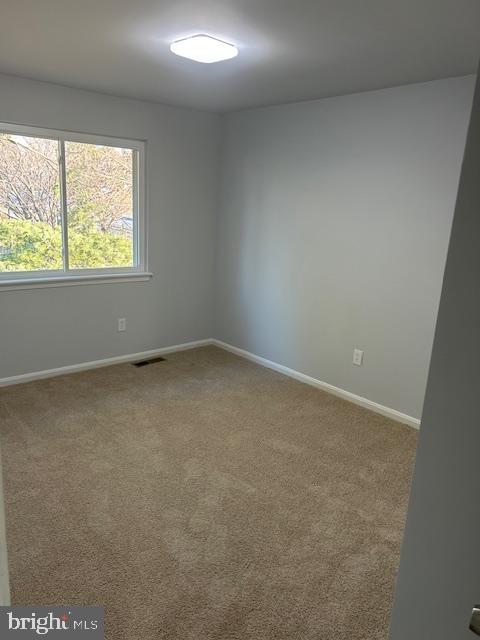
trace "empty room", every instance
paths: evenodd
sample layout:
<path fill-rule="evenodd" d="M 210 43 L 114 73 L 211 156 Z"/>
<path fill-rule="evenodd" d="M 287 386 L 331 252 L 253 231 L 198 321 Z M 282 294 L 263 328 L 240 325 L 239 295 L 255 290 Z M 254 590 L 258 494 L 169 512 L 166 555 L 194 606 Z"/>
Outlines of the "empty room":
<path fill-rule="evenodd" d="M 78 637 L 119 640 L 463 640 L 480 633 L 480 571 L 475 560 L 480 529 L 479 408 L 480 288 L 480 89 L 476 88 L 480 45 L 480 3 L 472 0 L 342 0 L 252 1 L 0 0 L 0 638 Z"/>

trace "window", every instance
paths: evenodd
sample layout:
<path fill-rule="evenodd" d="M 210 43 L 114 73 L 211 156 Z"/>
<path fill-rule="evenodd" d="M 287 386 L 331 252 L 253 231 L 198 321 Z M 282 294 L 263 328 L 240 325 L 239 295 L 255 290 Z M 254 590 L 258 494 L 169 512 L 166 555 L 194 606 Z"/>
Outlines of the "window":
<path fill-rule="evenodd" d="M 89 135 L 64 133 L 0 124 L 0 283 L 5 284 L 24 282 L 80 280 L 103 277 L 113 278 L 146 275 L 145 254 L 144 183 L 144 146 L 141 142 L 97 137 Z"/>

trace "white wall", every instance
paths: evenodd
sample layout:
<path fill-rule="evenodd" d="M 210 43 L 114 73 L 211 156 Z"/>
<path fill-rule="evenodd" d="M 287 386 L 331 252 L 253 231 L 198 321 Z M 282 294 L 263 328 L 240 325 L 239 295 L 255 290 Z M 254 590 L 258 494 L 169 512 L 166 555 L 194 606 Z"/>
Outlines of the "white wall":
<path fill-rule="evenodd" d="M 9 578 L 7 554 L 6 531 L 5 514 L 3 494 L 3 477 L 1 459 L 0 460 L 0 606 L 10 606 L 10 593 Z"/>
<path fill-rule="evenodd" d="M 224 117 L 217 269 L 217 338 L 414 417 L 420 418 L 449 235 L 474 88 L 474 76 L 239 113 Z M 352 366 L 353 347 L 365 350 L 364 367 Z"/>
<path fill-rule="evenodd" d="M 0 122 L 4 121 L 60 129 L 147 140 L 147 181 L 150 270 L 154 272 L 152 281 L 0 292 L 0 378 L 40 370 L 157 348 L 187 341 L 211 337 L 213 329 L 213 284 L 215 224 L 218 168 L 218 116 L 210 114 L 134 101 L 7 76 L 0 76 Z M 116 317 L 127 317 L 127 332 L 116 333 Z"/>
<path fill-rule="evenodd" d="M 480 373 L 478 358 L 480 351 L 480 254 L 478 243 L 480 236 L 480 80 L 479 76 L 463 165 L 447 261 L 425 400 L 425 406 L 417 453 L 389 640 L 474 640 L 475 636 L 468 629 L 472 608 L 479 602 L 480 586 L 478 547 L 480 536 L 480 515 L 478 489 L 480 485 L 480 405 L 479 401 Z"/>
<path fill-rule="evenodd" d="M 152 281 L 0 292 L 0 378 L 165 346 L 213 336 L 414 417 L 420 417 L 446 252 L 474 84 L 473 76 L 228 115 L 221 119 L 216 115 L 129 100 L 7 76 L 0 76 L 0 121 L 147 140 L 149 247 Z M 350 364 L 354 346 L 365 350 L 365 364 L 360 369 Z M 116 317 L 127 317 L 128 332 L 116 333 Z M 222 168 L 218 174 L 220 137 L 222 141 Z"/>

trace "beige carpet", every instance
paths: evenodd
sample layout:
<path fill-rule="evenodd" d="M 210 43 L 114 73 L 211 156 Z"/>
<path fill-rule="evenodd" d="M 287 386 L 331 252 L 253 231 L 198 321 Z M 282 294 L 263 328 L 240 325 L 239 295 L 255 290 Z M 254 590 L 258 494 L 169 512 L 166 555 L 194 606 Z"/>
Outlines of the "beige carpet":
<path fill-rule="evenodd" d="M 106 612 L 106 637 L 110 640 L 348 640 L 386 639 L 416 440 L 416 431 L 213 347 L 169 355 L 168 361 L 141 368 L 122 365 L 0 389 L 1 444 L 5 478 L 7 533 L 13 604 L 103 604 Z"/>

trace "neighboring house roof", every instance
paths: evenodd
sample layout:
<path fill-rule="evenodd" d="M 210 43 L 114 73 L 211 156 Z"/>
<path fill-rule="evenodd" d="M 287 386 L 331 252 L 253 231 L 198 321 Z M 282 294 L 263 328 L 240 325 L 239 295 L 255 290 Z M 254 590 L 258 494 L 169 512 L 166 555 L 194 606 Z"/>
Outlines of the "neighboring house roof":
<path fill-rule="evenodd" d="M 133 215 L 129 212 L 116 219 L 113 224 L 111 228 L 115 231 L 128 234 L 131 234 L 133 230 Z"/>

